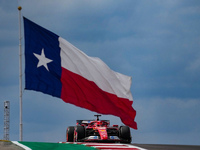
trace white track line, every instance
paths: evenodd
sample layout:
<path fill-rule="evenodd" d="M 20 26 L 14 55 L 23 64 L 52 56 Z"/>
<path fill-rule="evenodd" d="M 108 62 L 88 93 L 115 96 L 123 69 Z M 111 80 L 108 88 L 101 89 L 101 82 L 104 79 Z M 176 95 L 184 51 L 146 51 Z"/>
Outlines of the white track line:
<path fill-rule="evenodd" d="M 125 144 L 121 143 L 123 144 L 117 143 L 95 143 L 79 142 L 63 142 L 63 143 L 78 144 L 85 145 L 91 147 L 97 148 L 102 150 L 106 150 L 119 149 L 133 149 L 144 150 L 148 150 L 137 146 L 136 146 L 128 144 Z"/>
<path fill-rule="evenodd" d="M 108 146 L 104 145 L 106 146 L 90 146 L 93 147 L 103 150 L 104 148 L 105 150 L 112 149 L 132 149 L 143 150 L 147 150 L 136 146 L 130 145 L 120 146 L 114 145 L 116 146 L 112 145 L 114 146 Z"/>
<path fill-rule="evenodd" d="M 121 149 L 119 148 L 124 149 L 132 149 L 130 148 L 134 149 L 143 150 L 148 150 L 137 146 L 126 144 L 114 143 L 116 144 L 106 143 L 80 143 L 82 142 L 76 144 L 81 144 L 97 148 L 103 150 L 104 149 L 108 150 L 109 148 L 111 149 L 113 149 L 111 148 L 116 149 L 114 148 L 119 149 L 117 148 Z"/>
<path fill-rule="evenodd" d="M 13 141 L 11 142 L 21 147 L 26 150 L 33 150 L 28 147 L 16 141 Z"/>

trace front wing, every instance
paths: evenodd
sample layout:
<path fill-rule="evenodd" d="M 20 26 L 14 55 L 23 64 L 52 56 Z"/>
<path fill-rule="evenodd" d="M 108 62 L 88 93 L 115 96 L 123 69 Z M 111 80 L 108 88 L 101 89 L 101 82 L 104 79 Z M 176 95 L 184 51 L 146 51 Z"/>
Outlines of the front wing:
<path fill-rule="evenodd" d="M 129 142 L 123 139 L 121 139 L 117 136 L 107 136 L 109 137 L 105 140 L 103 140 L 99 137 L 101 136 L 91 136 L 84 138 L 79 141 L 80 142 L 94 142 L 109 143 L 125 143 Z"/>

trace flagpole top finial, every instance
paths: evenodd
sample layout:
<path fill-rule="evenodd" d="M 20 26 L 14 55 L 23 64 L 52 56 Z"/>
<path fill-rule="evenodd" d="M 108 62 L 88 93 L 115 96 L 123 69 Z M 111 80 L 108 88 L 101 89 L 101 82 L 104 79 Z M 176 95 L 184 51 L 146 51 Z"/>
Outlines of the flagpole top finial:
<path fill-rule="evenodd" d="M 20 5 L 18 8 L 19 12 L 22 8 Z"/>

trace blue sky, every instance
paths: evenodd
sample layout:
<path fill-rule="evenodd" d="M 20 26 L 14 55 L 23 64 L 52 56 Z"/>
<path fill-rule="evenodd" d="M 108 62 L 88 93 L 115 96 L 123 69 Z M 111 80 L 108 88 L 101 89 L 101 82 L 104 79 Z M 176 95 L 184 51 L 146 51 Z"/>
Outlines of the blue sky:
<path fill-rule="evenodd" d="M 0 139 L 3 138 L 3 102 L 8 99 L 11 103 L 10 126 L 10 140 L 19 140 L 19 62 L 19 39 L 18 12 L 17 7 L 22 5 L 22 15 L 64 38 L 90 56 L 99 57 L 113 70 L 133 77 L 131 90 L 134 100 L 133 106 L 137 113 L 135 120 L 138 124 L 138 130 L 131 129 L 133 139 L 133 143 L 156 144 L 177 144 L 200 145 L 200 49 L 200 0 L 153 0 L 149 1 L 145 0 L 60 0 L 56 1 L 24 0 L 13 1 L 9 0 L 1 0 L 0 3 L 0 110 Z M 65 136 L 66 126 L 75 125 L 75 120 L 80 119 L 92 119 L 95 113 L 63 102 L 62 100 L 54 97 L 37 92 L 23 90 L 23 111 L 24 141 L 33 141 L 54 142 L 65 141 Z M 112 124 L 122 124 L 119 118 L 105 114 L 101 119 L 110 119 Z"/>

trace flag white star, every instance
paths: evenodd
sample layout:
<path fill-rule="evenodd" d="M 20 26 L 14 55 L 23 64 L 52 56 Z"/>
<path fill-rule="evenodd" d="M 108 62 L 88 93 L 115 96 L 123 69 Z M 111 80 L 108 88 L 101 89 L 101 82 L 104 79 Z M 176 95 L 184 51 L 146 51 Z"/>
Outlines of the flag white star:
<path fill-rule="evenodd" d="M 35 53 L 33 53 L 35 56 L 35 58 L 36 56 L 39 61 L 37 65 L 37 68 L 41 66 L 43 66 L 49 71 L 47 64 L 53 61 L 53 60 L 46 58 L 44 52 L 44 47 L 41 52 L 41 55 L 39 55 Z"/>

